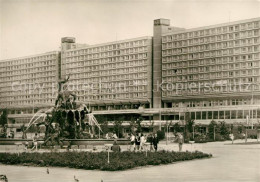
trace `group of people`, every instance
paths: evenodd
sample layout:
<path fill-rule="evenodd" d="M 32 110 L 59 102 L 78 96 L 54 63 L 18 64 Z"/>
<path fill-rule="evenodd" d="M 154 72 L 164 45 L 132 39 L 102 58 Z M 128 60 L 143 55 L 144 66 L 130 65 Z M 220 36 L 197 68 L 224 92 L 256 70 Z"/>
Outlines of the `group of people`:
<path fill-rule="evenodd" d="M 146 144 L 148 139 L 149 138 L 141 133 L 137 133 L 135 136 L 132 132 L 130 139 L 131 144 L 130 146 L 130 150 L 138 151 L 142 151 L 145 150 Z M 153 134 L 150 138 L 149 142 L 150 144 L 150 150 L 154 150 L 157 151 L 157 147 L 159 142 L 157 135 L 158 134 Z"/>
<path fill-rule="evenodd" d="M 32 146 L 33 144 L 32 150 L 31 148 L 32 151 L 35 150 L 37 151 L 38 149 L 38 135 L 36 132 L 35 134 L 32 139 L 33 139 Z M 24 144 L 25 149 L 24 147 L 25 151 L 29 150 L 28 149 L 29 145 L 28 139 Z"/>

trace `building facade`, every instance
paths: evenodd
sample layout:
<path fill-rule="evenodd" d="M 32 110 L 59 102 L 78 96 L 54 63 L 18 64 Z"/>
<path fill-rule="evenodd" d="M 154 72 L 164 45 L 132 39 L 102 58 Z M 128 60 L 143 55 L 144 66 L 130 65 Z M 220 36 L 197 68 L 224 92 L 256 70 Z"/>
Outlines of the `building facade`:
<path fill-rule="evenodd" d="M 124 121 L 134 120 L 141 116 L 145 123 L 156 123 L 160 125 L 167 122 L 180 122 L 184 120 L 187 112 L 196 123 L 207 124 L 212 120 L 232 122 L 257 122 L 260 117 L 260 86 L 260 18 L 246 20 L 192 29 L 187 29 L 171 26 L 169 19 L 160 19 L 154 20 L 153 37 L 143 37 L 95 45 L 77 44 L 75 38 L 71 37 L 62 38 L 60 51 L 42 54 L 29 57 L 0 61 L 0 107 L 10 109 L 9 117 L 15 120 L 28 114 L 27 118 L 37 109 L 45 107 L 54 106 L 54 102 L 57 95 L 57 90 L 55 86 L 59 80 L 63 80 L 69 77 L 68 88 L 77 95 L 77 102 L 87 104 L 96 116 L 101 116 L 110 122 L 120 119 Z M 37 82 L 38 86 L 44 83 L 44 88 L 40 94 L 31 88 L 25 92 L 19 91 L 20 85 L 29 85 Z"/>
<path fill-rule="evenodd" d="M 88 103 L 92 108 L 92 110 L 112 110 L 116 108 L 119 109 L 134 109 L 136 104 L 141 105 L 146 108 L 151 108 L 152 90 L 151 82 L 152 72 L 152 37 L 141 37 L 141 38 L 119 41 L 97 45 L 87 46 L 83 46 L 78 48 L 66 49 L 62 51 L 62 64 L 66 65 L 61 70 L 61 74 L 66 77 L 70 76 L 69 82 L 70 90 L 73 90 L 77 96 L 78 102 Z"/>
<path fill-rule="evenodd" d="M 57 51 L 42 54 L 14 59 L 4 60 L 0 62 L 0 109 L 8 108 L 10 115 L 17 115 L 20 117 L 16 118 L 16 122 L 29 122 L 23 114 L 28 114 L 33 113 L 40 108 L 53 106 L 54 102 L 55 102 L 56 94 L 53 89 L 55 83 L 57 83 L 58 77 L 57 75 L 58 71 L 58 64 L 59 52 Z"/>
<path fill-rule="evenodd" d="M 163 84 L 162 93 L 162 101 L 165 108 L 189 108 L 190 111 L 199 108 L 196 112 L 191 112 L 192 119 L 199 120 L 210 120 L 215 119 L 220 120 L 239 119 L 244 120 L 248 117 L 252 119 L 260 118 L 258 107 L 260 103 L 259 96 L 259 91 L 260 76 L 259 72 L 260 56 L 260 25 L 259 18 L 248 20 L 235 22 L 174 32 L 162 35 L 162 80 Z"/>

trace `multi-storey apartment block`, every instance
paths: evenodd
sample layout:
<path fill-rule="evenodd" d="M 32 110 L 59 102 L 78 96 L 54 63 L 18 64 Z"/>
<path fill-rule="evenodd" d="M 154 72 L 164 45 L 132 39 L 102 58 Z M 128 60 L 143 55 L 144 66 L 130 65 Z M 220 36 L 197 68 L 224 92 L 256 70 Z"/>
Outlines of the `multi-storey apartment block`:
<path fill-rule="evenodd" d="M 52 106 L 55 103 L 56 93 L 53 92 L 55 87 L 54 83 L 57 83 L 58 78 L 57 74 L 58 70 L 58 64 L 59 52 L 55 51 L 37 55 L 0 61 L 0 109 L 9 108 L 10 114 L 33 113 L 39 108 Z M 19 119 L 16 119 L 18 123 Z M 28 122 L 28 119 L 24 120 Z"/>
<path fill-rule="evenodd" d="M 246 119 L 246 117 L 255 118 L 260 118 L 260 111 L 257 106 L 260 104 L 259 96 L 260 70 L 260 18 L 235 22 L 217 25 L 167 33 L 162 36 L 162 80 L 163 84 L 162 95 L 162 101 L 165 108 L 189 108 L 190 112 L 193 107 L 195 112 L 191 112 L 192 118 L 197 120 L 228 119 Z M 255 107 L 249 108 L 250 105 Z M 199 108 L 196 112 L 196 107 Z"/>
<path fill-rule="evenodd" d="M 178 122 L 184 120 L 187 112 L 196 123 L 207 124 L 212 120 L 224 120 L 228 122 L 256 122 L 260 116 L 260 86 L 260 18 L 251 19 L 204 27 L 187 29 L 170 26 L 170 21 L 166 19 L 159 19 L 154 21 L 154 30 L 153 37 L 143 37 L 95 45 L 84 45 L 76 44 L 74 37 L 66 37 L 62 39 L 60 52 L 54 52 L 23 58 L 8 60 L 0 62 L 0 90 L 1 108 L 9 107 L 10 117 L 16 120 L 19 113 L 30 113 L 39 108 L 53 106 L 57 89 L 53 89 L 53 84 L 69 77 L 68 88 L 76 94 L 78 103 L 83 103 L 89 106 L 94 114 L 104 116 L 109 121 L 116 121 L 119 117 L 125 121 L 133 120 L 140 117 L 148 122 L 153 121 L 159 125 L 167 121 Z M 20 85 L 30 85 L 30 83 L 46 84 L 41 94 L 30 91 L 17 91 Z"/>
<path fill-rule="evenodd" d="M 79 102 L 89 103 L 92 106 L 93 110 L 111 110 L 116 108 L 119 109 L 130 109 L 135 107 L 135 104 L 141 104 L 147 108 L 151 108 L 152 88 L 151 84 L 152 70 L 152 37 L 142 37 L 139 38 L 114 42 L 97 45 L 83 46 L 78 48 L 66 49 L 62 51 L 62 64 L 65 64 L 65 69 L 61 69 L 61 74 L 65 74 L 67 78 L 70 75 L 69 84 L 75 92 L 76 95 Z"/>

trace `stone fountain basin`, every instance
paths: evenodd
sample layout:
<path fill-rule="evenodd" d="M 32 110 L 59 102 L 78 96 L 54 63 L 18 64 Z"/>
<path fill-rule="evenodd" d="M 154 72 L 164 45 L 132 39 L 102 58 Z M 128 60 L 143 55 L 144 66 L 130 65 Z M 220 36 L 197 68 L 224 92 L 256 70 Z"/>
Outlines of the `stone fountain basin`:
<path fill-rule="evenodd" d="M 114 143 L 114 139 L 65 139 L 60 141 L 64 141 L 66 143 L 71 142 L 71 145 L 97 145 L 112 144 Z M 10 145 L 25 144 L 26 141 L 30 142 L 28 143 L 30 144 L 32 143 L 32 139 L 16 139 L 4 138 L 0 138 L 0 145 Z M 117 144 L 120 145 L 128 145 L 130 144 L 130 140 L 124 139 L 117 139 Z M 44 140 L 38 140 L 39 145 L 40 144 L 44 143 Z"/>

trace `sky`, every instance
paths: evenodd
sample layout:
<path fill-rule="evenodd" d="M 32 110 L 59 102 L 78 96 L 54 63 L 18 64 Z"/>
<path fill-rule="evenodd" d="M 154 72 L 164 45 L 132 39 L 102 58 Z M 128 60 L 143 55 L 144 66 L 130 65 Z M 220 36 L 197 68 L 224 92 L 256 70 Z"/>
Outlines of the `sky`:
<path fill-rule="evenodd" d="M 43 53 L 56 50 L 59 50 L 61 37 L 71 36 L 76 38 L 76 42 L 90 45 L 144 36 L 152 36 L 153 32 L 153 19 L 164 18 L 171 20 L 171 26 L 187 28 L 192 28 L 211 25 L 252 18 L 260 17 L 260 0 L 0 0 L 0 60 L 26 56 Z"/>

